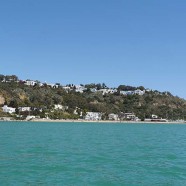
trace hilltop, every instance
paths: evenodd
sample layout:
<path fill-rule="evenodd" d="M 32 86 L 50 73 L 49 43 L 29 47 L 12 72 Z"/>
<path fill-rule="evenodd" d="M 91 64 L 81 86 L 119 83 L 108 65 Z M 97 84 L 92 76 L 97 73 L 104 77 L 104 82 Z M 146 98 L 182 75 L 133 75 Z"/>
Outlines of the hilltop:
<path fill-rule="evenodd" d="M 109 88 L 104 83 L 100 84 L 75 85 L 71 84 L 63 86 L 59 83 L 53 84 L 41 83 L 40 81 L 20 80 L 16 75 L 8 76 L 0 75 L 0 106 L 8 105 L 10 107 L 15 108 L 16 114 L 24 116 L 33 115 L 43 118 L 47 116 L 53 119 L 73 119 L 84 118 L 87 112 L 97 112 L 102 113 L 102 119 L 108 119 L 108 115 L 112 113 L 120 115 L 122 113 L 132 113 L 142 120 L 145 118 L 150 118 L 153 114 L 158 116 L 160 118 L 165 118 L 171 120 L 186 119 L 186 100 L 185 100 L 173 95 L 169 92 L 160 92 L 156 90 L 151 90 L 147 89 L 142 86 L 137 87 L 121 85 L 116 88 Z M 7 116 L 10 114 L 4 113 L 1 108 L 0 112 L 0 116 Z M 19 110 L 24 107 L 29 107 L 29 110 Z"/>

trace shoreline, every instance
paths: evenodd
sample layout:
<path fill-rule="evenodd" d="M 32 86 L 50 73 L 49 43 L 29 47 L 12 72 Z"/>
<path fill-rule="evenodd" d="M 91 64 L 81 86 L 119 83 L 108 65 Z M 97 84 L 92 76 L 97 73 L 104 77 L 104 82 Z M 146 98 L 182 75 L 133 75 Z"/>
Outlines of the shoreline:
<path fill-rule="evenodd" d="M 92 120 L 74 120 L 66 119 L 68 120 L 62 119 L 58 120 L 46 119 L 33 119 L 31 120 L 0 120 L 0 122 L 43 122 L 60 123 L 95 123 L 110 124 L 110 123 L 115 124 L 186 124 L 186 122 L 180 121 L 181 122 L 176 121 L 160 122 L 156 122 L 150 121 L 152 122 L 144 121 L 119 121 L 103 120 L 96 121 Z"/>
<path fill-rule="evenodd" d="M 36 119 L 38 120 L 32 120 L 29 122 L 47 122 L 66 123 L 64 122 L 69 123 L 100 123 L 105 124 L 103 123 L 108 124 L 110 123 L 115 124 L 186 124 L 186 122 L 175 122 L 177 121 L 173 122 L 172 121 L 170 122 L 154 122 L 138 121 L 119 121 L 103 120 L 98 121 L 90 120 L 69 120 L 71 119 L 66 120 L 60 119 L 62 120 L 47 120 L 39 119 L 41 120 Z"/>

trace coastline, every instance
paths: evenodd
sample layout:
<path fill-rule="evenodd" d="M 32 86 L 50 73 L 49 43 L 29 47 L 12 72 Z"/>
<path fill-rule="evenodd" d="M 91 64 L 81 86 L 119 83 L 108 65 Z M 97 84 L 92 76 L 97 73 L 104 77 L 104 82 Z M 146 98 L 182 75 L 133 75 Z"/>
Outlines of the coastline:
<path fill-rule="evenodd" d="M 74 120 L 66 119 L 68 120 L 62 119 L 57 120 L 47 119 L 34 119 L 30 120 L 0 120 L 0 122 L 43 122 L 60 123 L 94 123 L 111 124 L 186 124 L 186 122 L 180 121 L 179 122 L 177 121 L 160 122 L 156 122 L 150 121 L 152 122 L 142 121 L 119 121 L 103 120 L 97 120 L 99 121 L 93 120 Z"/>
<path fill-rule="evenodd" d="M 112 123 L 119 124 L 186 124 L 186 122 L 175 122 L 177 121 L 173 122 L 172 121 L 170 122 L 153 122 L 137 121 L 119 121 L 103 120 L 96 121 L 92 120 L 69 120 L 71 119 L 65 120 L 64 119 L 58 120 L 53 120 L 47 119 L 49 120 L 45 119 L 44 120 L 42 119 L 35 119 L 37 120 L 32 120 L 29 122 L 50 122 L 65 123 L 101 123 L 106 124 L 110 123 L 114 124 Z"/>

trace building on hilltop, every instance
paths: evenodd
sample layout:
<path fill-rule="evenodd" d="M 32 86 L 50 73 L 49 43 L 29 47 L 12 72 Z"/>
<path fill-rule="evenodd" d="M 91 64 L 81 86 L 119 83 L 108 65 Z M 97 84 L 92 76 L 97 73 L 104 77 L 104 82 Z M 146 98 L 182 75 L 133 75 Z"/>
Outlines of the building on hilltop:
<path fill-rule="evenodd" d="M 59 88 L 59 85 L 58 84 L 46 83 L 46 85 L 52 88 Z"/>
<path fill-rule="evenodd" d="M 127 95 L 125 96 L 130 95 L 140 95 L 141 96 L 145 94 L 145 90 L 141 91 L 143 90 L 138 89 L 137 90 L 131 91 L 120 91 L 121 96 L 122 95 Z"/>
<path fill-rule="evenodd" d="M 85 87 L 80 85 L 76 85 L 75 87 L 75 91 L 81 93 L 82 93 L 88 89 L 86 88 Z"/>
<path fill-rule="evenodd" d="M 145 94 L 145 90 L 141 91 L 143 90 L 138 89 L 134 91 L 134 94 L 140 95 L 144 95 Z"/>
<path fill-rule="evenodd" d="M 30 86 L 34 86 L 38 83 L 36 81 L 30 80 L 26 80 L 24 83 L 25 85 Z"/>
<path fill-rule="evenodd" d="M 63 86 L 62 88 L 68 93 L 72 90 L 70 86 Z"/>
<path fill-rule="evenodd" d="M 90 88 L 90 91 L 94 93 L 97 92 L 97 88 Z"/>
<path fill-rule="evenodd" d="M 117 89 L 113 89 L 109 88 L 111 89 L 106 88 L 104 89 L 97 90 L 99 91 L 97 92 L 102 92 L 102 95 L 109 94 L 113 94 L 117 92 Z"/>

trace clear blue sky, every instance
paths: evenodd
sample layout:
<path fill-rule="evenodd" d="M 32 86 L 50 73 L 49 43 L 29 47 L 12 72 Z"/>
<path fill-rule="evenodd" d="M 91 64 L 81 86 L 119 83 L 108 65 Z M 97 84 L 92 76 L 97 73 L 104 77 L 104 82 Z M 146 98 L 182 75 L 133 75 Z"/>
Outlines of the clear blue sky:
<path fill-rule="evenodd" d="M 178 96 L 186 98 L 186 88 L 185 84 L 186 78 L 185 72 L 186 68 L 186 0 L 180 0 L 92 0 L 5 0 L 0 2 L 0 74 L 13 74 L 17 75 L 22 79 L 36 79 L 49 82 L 59 82 L 63 84 L 72 83 L 77 84 L 81 83 L 104 82 L 109 86 L 116 87 L 120 84 L 133 85 L 135 86 L 142 85 L 146 87 L 163 91 L 167 90 Z"/>

